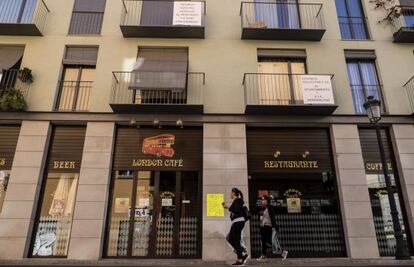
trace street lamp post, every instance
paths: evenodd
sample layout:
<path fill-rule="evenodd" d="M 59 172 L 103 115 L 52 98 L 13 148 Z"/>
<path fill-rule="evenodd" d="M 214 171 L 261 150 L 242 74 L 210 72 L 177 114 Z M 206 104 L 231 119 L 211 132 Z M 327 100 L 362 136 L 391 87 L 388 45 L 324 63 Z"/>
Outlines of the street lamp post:
<path fill-rule="evenodd" d="M 364 104 L 364 108 L 366 109 L 368 117 L 370 121 L 374 126 L 376 131 L 377 139 L 379 147 L 382 166 L 390 207 L 390 212 L 392 217 L 394 232 L 396 243 L 396 247 L 395 258 L 398 260 L 404 260 L 411 259 L 410 254 L 406 245 L 403 238 L 403 234 L 401 226 L 399 219 L 397 207 L 392 188 L 391 180 L 388 174 L 388 166 L 386 160 L 384 148 L 382 141 L 381 134 L 381 129 L 378 123 L 381 119 L 381 103 L 379 100 L 375 100 L 373 96 L 369 96 Z"/>

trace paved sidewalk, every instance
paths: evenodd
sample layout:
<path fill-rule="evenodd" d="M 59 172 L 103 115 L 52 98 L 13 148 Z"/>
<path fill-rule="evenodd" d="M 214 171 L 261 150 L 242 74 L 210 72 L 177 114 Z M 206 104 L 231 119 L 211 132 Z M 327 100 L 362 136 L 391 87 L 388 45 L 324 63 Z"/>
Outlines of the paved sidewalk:
<path fill-rule="evenodd" d="M 163 260 L 131 259 L 105 259 L 97 261 L 76 261 L 64 259 L 25 259 L 17 261 L 7 260 L 0 260 L 0 266 L 25 266 L 70 267 L 76 267 L 80 266 L 87 267 L 97 267 L 101 266 L 106 267 L 159 267 L 163 266 L 174 267 L 199 267 L 210 266 L 219 267 L 230 266 L 232 262 L 204 262 L 200 260 Z M 390 258 L 375 260 L 356 260 L 344 258 L 332 259 L 289 259 L 283 262 L 279 259 L 271 259 L 259 262 L 256 260 L 249 260 L 246 264 L 246 266 L 272 266 L 276 267 L 280 266 L 287 267 L 314 267 L 318 266 L 327 267 L 349 267 L 394 266 L 399 266 L 414 267 L 414 260 L 408 261 L 397 261 Z"/>

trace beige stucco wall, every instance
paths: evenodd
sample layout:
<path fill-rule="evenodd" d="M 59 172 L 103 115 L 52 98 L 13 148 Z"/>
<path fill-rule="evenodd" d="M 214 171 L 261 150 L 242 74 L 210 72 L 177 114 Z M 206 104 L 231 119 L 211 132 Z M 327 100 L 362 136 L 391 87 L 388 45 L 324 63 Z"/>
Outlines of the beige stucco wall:
<path fill-rule="evenodd" d="M 318 74 L 335 73 L 335 96 L 340 106 L 336 114 L 354 114 L 343 50 L 348 49 L 375 49 L 381 78 L 384 88 L 386 101 L 391 114 L 408 114 L 409 104 L 402 86 L 414 73 L 413 44 L 396 44 L 392 42 L 391 26 L 377 23 L 384 14 L 383 10 L 375 10 L 369 0 L 363 0 L 369 27 L 373 40 L 363 41 L 341 41 L 335 3 L 331 0 L 302 0 L 301 2 L 319 2 L 324 4 L 323 8 L 327 30 L 321 42 L 241 40 L 240 18 L 239 13 L 241 0 L 207 0 L 206 31 L 206 39 L 187 39 L 123 38 L 119 27 L 122 4 L 121 0 L 107 0 L 102 33 L 100 36 L 67 36 L 74 0 L 44 0 L 51 11 L 47 19 L 43 37 L 20 37 L 0 36 L 0 44 L 25 44 L 26 48 L 22 65 L 33 69 L 34 79 L 29 96 L 29 109 L 35 111 L 51 111 L 57 90 L 57 83 L 60 78 L 61 62 L 66 44 L 100 45 L 94 86 L 91 97 L 90 111 L 110 111 L 109 102 L 112 80 L 112 71 L 130 71 L 136 57 L 138 46 L 189 46 L 190 71 L 206 72 L 207 82 L 205 89 L 205 113 L 244 113 L 244 99 L 242 83 L 243 72 L 257 72 L 257 48 L 291 48 L 306 49 L 308 72 Z"/>

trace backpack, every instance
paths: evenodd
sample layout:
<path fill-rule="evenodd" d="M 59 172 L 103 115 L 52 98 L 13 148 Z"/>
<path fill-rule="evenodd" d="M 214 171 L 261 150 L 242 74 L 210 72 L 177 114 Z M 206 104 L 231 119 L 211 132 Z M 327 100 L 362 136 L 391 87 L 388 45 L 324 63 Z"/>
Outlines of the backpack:
<path fill-rule="evenodd" d="M 242 216 L 244 217 L 245 221 L 249 221 L 250 220 L 252 216 L 251 217 L 251 213 L 246 206 L 243 206 L 242 211 Z"/>

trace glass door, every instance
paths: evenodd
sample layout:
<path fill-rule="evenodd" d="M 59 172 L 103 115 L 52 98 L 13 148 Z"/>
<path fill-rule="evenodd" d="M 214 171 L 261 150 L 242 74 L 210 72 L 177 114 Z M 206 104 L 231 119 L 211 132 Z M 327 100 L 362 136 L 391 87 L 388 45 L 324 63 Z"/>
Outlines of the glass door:
<path fill-rule="evenodd" d="M 194 257 L 199 256 L 200 218 L 201 214 L 199 200 L 200 195 L 198 190 L 199 180 L 198 172 L 173 172 L 167 171 L 163 172 L 145 171 L 116 171 L 109 222 L 109 231 L 107 243 L 107 257 L 137 257 L 160 258 Z"/>

